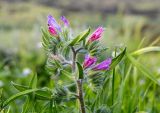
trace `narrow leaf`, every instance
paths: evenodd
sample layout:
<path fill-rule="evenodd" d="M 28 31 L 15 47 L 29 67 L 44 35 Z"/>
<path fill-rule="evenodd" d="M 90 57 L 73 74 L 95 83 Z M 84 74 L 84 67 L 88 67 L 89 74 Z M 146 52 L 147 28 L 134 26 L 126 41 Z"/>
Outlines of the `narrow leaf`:
<path fill-rule="evenodd" d="M 31 99 L 28 95 L 26 99 L 26 100 L 23 106 L 22 113 L 27 113 L 29 111 L 32 104 L 31 103 Z"/>
<path fill-rule="evenodd" d="M 84 77 L 83 69 L 80 63 L 78 62 L 76 62 L 78 68 L 79 74 L 79 79 L 83 79 Z"/>
<path fill-rule="evenodd" d="M 29 87 L 27 86 L 20 85 L 13 82 L 10 83 L 19 91 L 23 91 L 29 89 Z"/>
<path fill-rule="evenodd" d="M 29 87 L 30 88 L 36 88 L 37 82 L 37 74 L 34 74 L 30 82 Z"/>
<path fill-rule="evenodd" d="M 55 59 L 54 60 L 55 65 L 59 68 L 62 68 L 62 65 L 60 61 Z"/>
<path fill-rule="evenodd" d="M 87 35 L 88 36 L 90 32 L 90 28 L 81 33 L 68 44 L 71 46 L 73 46 L 77 43 L 85 39 L 86 37 L 87 39 Z"/>
<path fill-rule="evenodd" d="M 160 85 L 160 84 L 154 76 L 156 74 L 153 73 L 148 69 L 140 63 L 137 61 L 136 62 L 136 58 L 135 60 L 131 55 L 127 54 L 126 55 L 127 57 L 132 64 L 137 67 L 138 70 L 144 74 L 144 75 L 157 84 Z"/>
<path fill-rule="evenodd" d="M 44 88 L 40 90 L 39 90 L 35 93 L 35 97 L 38 99 L 43 100 L 50 100 L 51 98 L 52 93 L 49 89 L 45 88 Z"/>
<path fill-rule="evenodd" d="M 3 107 L 3 108 L 9 104 L 9 103 L 22 96 L 27 94 L 31 94 L 30 93 L 38 91 L 40 89 L 28 89 L 30 90 L 26 90 L 18 93 L 12 96 L 5 101 L 4 100 Z"/>
<path fill-rule="evenodd" d="M 157 52 L 155 51 L 160 52 L 160 47 L 158 46 L 153 46 L 151 47 L 146 47 L 138 50 L 132 53 L 132 55 L 139 55 L 150 52 Z"/>
<path fill-rule="evenodd" d="M 122 53 L 121 53 L 116 57 L 113 59 L 112 58 L 112 62 L 110 66 L 110 69 L 112 69 L 121 61 L 124 56 L 126 52 L 126 48 L 125 48 Z"/>
<path fill-rule="evenodd" d="M 46 32 L 43 28 L 41 28 L 42 34 L 42 40 L 45 45 L 48 45 L 49 43 L 49 39 L 50 37 L 48 33 L 47 34 L 47 30 Z"/>

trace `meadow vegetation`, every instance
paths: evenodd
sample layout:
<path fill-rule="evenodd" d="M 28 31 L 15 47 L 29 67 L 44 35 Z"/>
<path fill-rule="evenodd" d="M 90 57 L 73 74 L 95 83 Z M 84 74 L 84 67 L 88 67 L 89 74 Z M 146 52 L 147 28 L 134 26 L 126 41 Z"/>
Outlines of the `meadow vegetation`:
<path fill-rule="evenodd" d="M 115 49 L 117 54 L 121 53 L 126 48 L 125 56 L 120 60 L 113 70 L 107 71 L 103 77 L 95 78 L 92 79 L 94 84 L 90 89 L 85 86 L 85 97 L 87 113 L 160 113 L 160 33 L 159 35 L 160 27 L 160 22 L 158 17 L 154 19 L 143 16 L 127 15 L 123 14 L 120 10 L 117 14 L 102 15 L 102 14 L 91 12 L 77 12 L 79 13 L 71 12 L 67 13 L 66 16 L 70 22 L 74 37 L 80 32 L 90 27 L 92 33 L 96 28 L 97 26 L 101 25 L 105 27 L 105 31 L 100 42 L 104 47 L 108 47 L 107 51 L 100 55 L 100 60 L 104 60 L 104 58 L 115 55 Z M 64 13 L 52 7 L 43 6 L 39 4 L 32 3 L 14 3 L 10 4 L 5 2 L 0 2 L 0 107 L 1 113 L 20 113 L 18 112 L 26 113 L 30 112 L 45 113 L 53 112 L 54 113 L 78 113 L 79 108 L 76 100 L 73 100 L 66 103 L 62 100 L 54 102 L 46 99 L 47 98 L 35 98 L 35 88 L 43 89 L 44 92 L 40 92 L 41 96 L 47 96 L 53 94 L 42 94 L 48 91 L 52 93 L 55 89 L 54 77 L 46 70 L 46 66 L 47 56 L 41 44 L 42 38 L 41 27 L 47 28 L 47 15 L 52 14 L 55 18 L 59 18 Z M 59 80 L 60 92 L 65 93 L 62 87 L 67 84 L 68 78 L 63 77 Z M 81 57 L 82 62 L 85 57 Z M 28 87 L 25 93 L 25 87 Z M 58 96 L 64 96 L 60 94 Z"/>

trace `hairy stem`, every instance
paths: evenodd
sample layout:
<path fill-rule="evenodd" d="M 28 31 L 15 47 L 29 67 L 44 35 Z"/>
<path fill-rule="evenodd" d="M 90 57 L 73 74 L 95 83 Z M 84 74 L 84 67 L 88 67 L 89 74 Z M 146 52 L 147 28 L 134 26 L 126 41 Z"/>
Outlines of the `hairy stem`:
<path fill-rule="evenodd" d="M 79 99 L 81 113 L 86 113 L 84 100 L 83 93 L 83 84 L 82 79 L 78 79 L 78 81 L 75 75 L 75 80 L 77 84 L 77 95 L 78 101 Z M 75 47 L 71 47 L 73 55 L 72 62 L 72 72 L 75 73 L 75 69 L 76 59 L 77 51 L 73 48 Z"/>
<path fill-rule="evenodd" d="M 81 113 L 86 113 L 84 100 L 83 93 L 83 88 L 82 79 L 78 79 L 80 80 L 77 80 L 77 85 L 78 93 L 78 97 L 80 104 L 81 109 Z"/>

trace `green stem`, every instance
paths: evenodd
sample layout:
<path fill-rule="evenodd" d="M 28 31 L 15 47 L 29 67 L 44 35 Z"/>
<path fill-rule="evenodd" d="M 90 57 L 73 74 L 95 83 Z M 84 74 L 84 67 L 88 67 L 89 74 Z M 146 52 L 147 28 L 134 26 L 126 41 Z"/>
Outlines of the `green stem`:
<path fill-rule="evenodd" d="M 83 84 L 82 79 L 78 79 L 78 81 L 75 75 L 75 79 L 77 86 L 77 97 L 79 101 L 80 105 L 80 109 L 81 113 L 86 113 L 84 100 L 83 93 Z M 72 73 L 74 74 L 76 70 L 76 65 L 75 67 L 76 61 L 76 56 L 78 51 L 75 50 L 74 47 L 71 46 L 72 51 L 73 55 L 72 62 Z"/>
<path fill-rule="evenodd" d="M 80 80 L 77 80 L 77 87 L 78 91 L 77 94 L 78 92 L 78 97 L 80 104 L 81 109 L 81 113 L 86 113 L 85 105 L 84 101 L 83 92 L 83 88 L 82 79 L 78 79 Z"/>

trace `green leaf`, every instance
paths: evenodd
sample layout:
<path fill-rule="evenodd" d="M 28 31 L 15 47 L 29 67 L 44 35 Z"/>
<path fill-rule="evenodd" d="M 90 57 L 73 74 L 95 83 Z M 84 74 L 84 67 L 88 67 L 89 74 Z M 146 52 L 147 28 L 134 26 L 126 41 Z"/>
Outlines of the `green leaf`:
<path fill-rule="evenodd" d="M 10 83 L 19 91 L 29 90 L 28 89 L 30 88 L 28 86 L 20 85 L 13 82 Z"/>
<path fill-rule="evenodd" d="M 111 65 L 110 64 L 110 69 L 111 69 L 115 68 L 117 64 L 121 61 L 124 56 L 126 52 L 126 48 L 122 51 L 124 52 L 121 52 L 118 56 L 113 59 Z"/>
<path fill-rule="evenodd" d="M 156 51 L 160 52 L 160 47 L 158 46 L 153 46 L 149 47 L 146 47 L 138 50 L 132 53 L 132 55 L 136 55 L 135 56 L 139 55 L 150 52 L 156 52 Z"/>
<path fill-rule="evenodd" d="M 135 112 L 138 113 L 149 113 L 144 111 L 138 111 L 140 112 Z"/>
<path fill-rule="evenodd" d="M 61 70 L 61 74 L 66 76 L 68 79 L 73 81 L 72 74 L 69 72 L 65 70 Z"/>
<path fill-rule="evenodd" d="M 84 77 L 83 68 L 79 62 L 76 62 L 78 68 L 79 74 L 79 79 L 83 79 Z"/>
<path fill-rule="evenodd" d="M 37 82 L 37 74 L 34 74 L 30 82 L 29 87 L 30 88 L 36 88 Z"/>
<path fill-rule="evenodd" d="M 27 113 L 30 109 L 30 108 L 32 105 L 31 98 L 28 96 L 26 99 L 26 100 L 23 106 L 22 113 Z"/>
<path fill-rule="evenodd" d="M 64 55 L 66 59 L 69 59 L 70 57 L 70 47 L 66 46 L 65 45 L 62 51 L 63 57 Z"/>
<path fill-rule="evenodd" d="M 140 63 L 138 61 L 137 62 L 135 58 L 128 54 L 126 54 L 127 57 L 132 64 L 136 67 L 137 67 L 138 70 L 144 74 L 144 75 L 157 84 L 160 85 L 160 84 L 156 78 L 153 76 L 156 74 L 153 73 L 148 69 Z"/>
<path fill-rule="evenodd" d="M 30 90 L 26 90 L 18 93 L 12 96 L 5 101 L 4 102 L 2 107 L 4 108 L 6 106 L 11 102 L 20 97 L 27 94 L 31 94 L 30 93 L 38 91 L 40 89 L 28 89 Z"/>
<path fill-rule="evenodd" d="M 47 46 L 49 43 L 49 39 L 50 37 L 48 33 L 47 34 L 47 30 L 46 32 L 43 28 L 41 28 L 42 34 L 42 41 L 44 42 L 42 42 L 45 47 L 47 47 Z"/>
<path fill-rule="evenodd" d="M 10 105 L 6 113 L 10 113 L 11 109 Z"/>
<path fill-rule="evenodd" d="M 88 28 L 88 29 L 81 33 L 68 44 L 71 46 L 73 46 L 77 43 L 85 39 L 86 37 L 87 39 L 87 35 L 88 36 L 90 32 L 90 28 Z"/>
<path fill-rule="evenodd" d="M 27 113 L 30 108 L 31 110 L 31 108 L 33 105 L 32 96 L 35 97 L 33 95 L 31 96 L 32 95 L 28 96 L 23 106 L 22 113 Z M 37 74 L 34 74 L 29 84 L 29 88 L 34 88 L 32 89 L 36 88 L 37 82 Z"/>
<path fill-rule="evenodd" d="M 55 59 L 54 60 L 55 65 L 59 68 L 62 68 L 63 67 L 60 61 Z"/>
<path fill-rule="evenodd" d="M 90 28 L 89 27 L 86 31 L 82 32 L 82 34 L 80 36 L 80 40 L 78 42 L 82 41 L 82 40 L 86 39 L 90 32 Z"/>
<path fill-rule="evenodd" d="M 99 47 L 99 41 L 95 41 L 86 45 L 87 47 L 88 45 L 88 50 L 90 51 L 94 49 Z"/>
<path fill-rule="evenodd" d="M 41 112 L 39 113 L 46 113 L 47 109 L 49 106 L 50 102 L 49 102 L 47 103 L 43 106 L 43 107 Z"/>
<path fill-rule="evenodd" d="M 49 89 L 45 88 L 44 88 L 40 90 L 39 90 L 35 93 L 35 97 L 40 100 L 50 100 L 51 98 L 52 93 Z"/>

